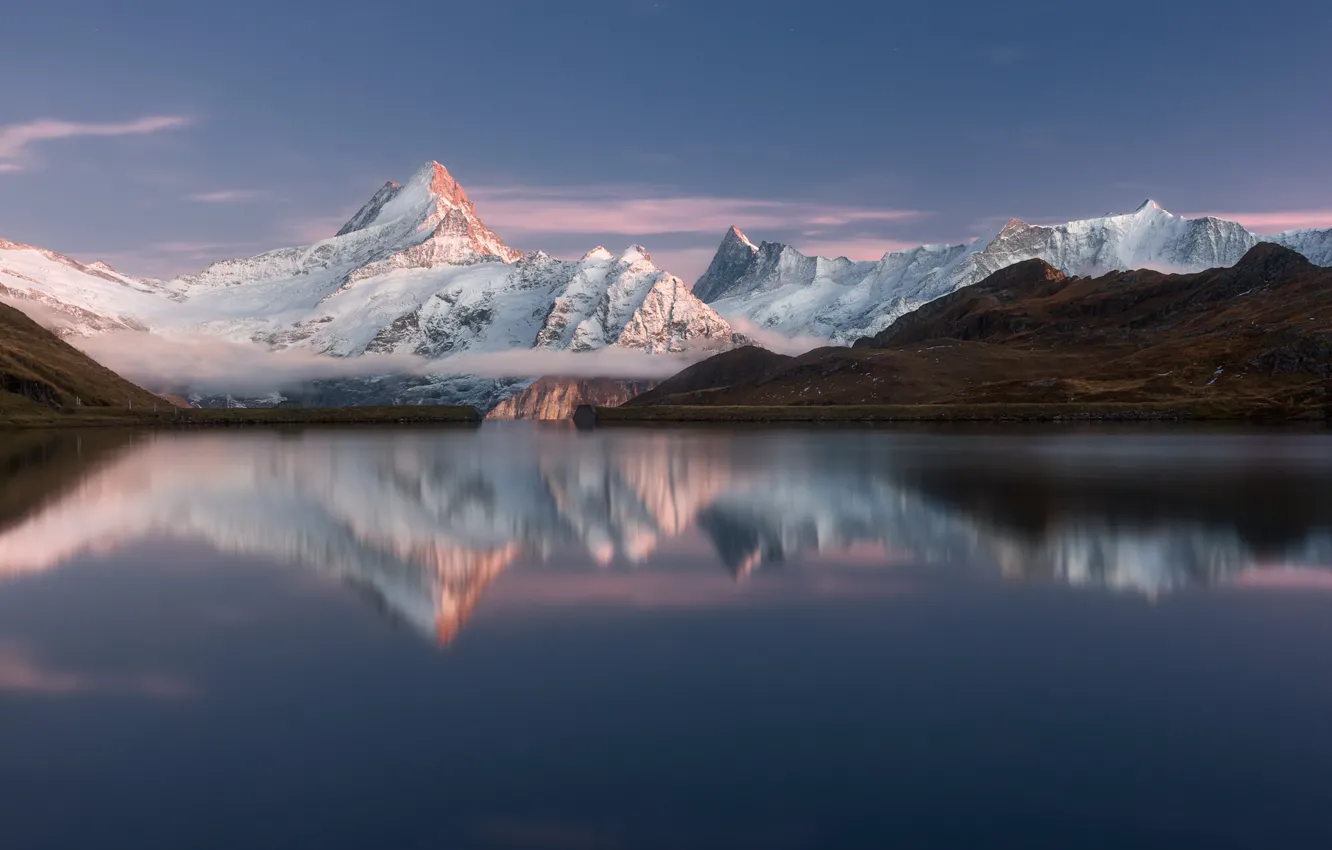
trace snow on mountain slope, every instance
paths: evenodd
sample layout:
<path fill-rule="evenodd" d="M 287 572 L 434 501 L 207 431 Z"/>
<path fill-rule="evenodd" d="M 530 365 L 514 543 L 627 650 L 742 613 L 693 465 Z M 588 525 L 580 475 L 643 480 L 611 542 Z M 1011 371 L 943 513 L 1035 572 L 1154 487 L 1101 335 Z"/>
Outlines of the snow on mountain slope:
<path fill-rule="evenodd" d="M 1260 240 L 1274 241 L 1304 253 L 1316 264 L 1332 263 L 1332 231 L 1296 231 L 1268 237 L 1256 236 L 1237 223 L 1213 218 L 1188 219 L 1171 214 L 1149 199 L 1134 212 L 1054 226 L 1031 225 L 1013 218 L 993 238 L 966 245 L 921 247 L 887 254 L 878 261 L 866 262 L 805 256 L 789 246 L 767 242 L 756 246 L 734 227 L 726 234 L 709 269 L 695 284 L 694 292 L 725 316 L 743 318 L 788 335 L 814 335 L 845 343 L 875 333 L 922 304 L 979 281 L 1002 268 L 1027 259 L 1040 258 L 1070 275 L 1091 275 L 1114 269 L 1151 268 L 1182 273 L 1232 265 Z"/>
<path fill-rule="evenodd" d="M 308 306 L 355 279 L 364 279 L 398 269 L 491 262 L 511 262 L 522 256 L 482 223 L 465 191 L 440 163 L 432 162 L 422 166 L 405 185 L 387 184 L 334 236 L 311 245 L 280 249 L 253 257 L 216 262 L 197 274 L 184 276 L 168 284 L 172 290 L 192 299 L 212 295 L 195 303 L 203 313 L 234 295 L 226 290 L 263 284 L 285 294 L 289 308 Z"/>
<path fill-rule="evenodd" d="M 1271 240 L 1299 252 L 1316 265 L 1328 267 L 1332 265 L 1332 229 L 1322 230 L 1306 229 L 1283 232 L 1271 238 Z"/>
<path fill-rule="evenodd" d="M 656 267 L 645 249 L 634 245 L 618 256 L 599 247 L 576 262 L 512 249 L 482 222 L 463 188 L 441 164 L 430 162 L 403 184 L 386 183 L 334 236 L 315 243 L 212 264 L 201 272 L 165 282 L 134 281 L 102 266 L 89 266 L 37 249 L 0 243 L 0 281 L 13 297 L 36 299 L 74 317 L 70 333 L 88 335 L 108 330 L 147 329 L 163 335 L 202 334 L 236 342 L 255 342 L 276 348 L 305 348 L 316 354 L 348 358 L 370 352 L 408 353 L 442 361 L 456 355 L 535 349 L 589 351 L 611 346 L 652 354 L 727 347 L 737 338 L 728 324 L 694 296 L 686 284 Z M 439 377 L 384 382 L 350 381 L 322 388 L 322 403 L 417 401 L 445 401 L 490 406 L 511 389 L 512 381 L 452 381 L 443 362 Z"/>
<path fill-rule="evenodd" d="M 57 331 L 64 336 L 83 336 L 110 330 L 142 330 L 147 317 L 153 315 L 166 303 L 160 291 L 149 284 L 123 275 L 99 261 L 86 265 L 58 253 L 0 238 L 0 295 L 20 307 L 27 301 L 37 306 L 36 312 L 45 312 L 40 318 L 58 323 Z"/>

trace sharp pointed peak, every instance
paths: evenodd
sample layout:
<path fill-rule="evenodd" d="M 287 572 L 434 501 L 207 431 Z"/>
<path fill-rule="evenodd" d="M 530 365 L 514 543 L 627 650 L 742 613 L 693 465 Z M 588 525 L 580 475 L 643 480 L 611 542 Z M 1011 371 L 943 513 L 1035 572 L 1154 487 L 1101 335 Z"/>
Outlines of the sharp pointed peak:
<path fill-rule="evenodd" d="M 441 198 L 456 206 L 468 206 L 470 202 L 465 190 L 444 165 L 437 161 L 432 160 L 423 164 L 413 175 L 410 181 L 411 184 L 424 187 L 431 195 Z"/>
<path fill-rule="evenodd" d="M 757 250 L 755 245 L 738 226 L 732 225 L 723 238 L 721 245 L 724 247 L 732 245 L 742 245 Z"/>
<path fill-rule="evenodd" d="M 1140 215 L 1169 214 L 1159 203 L 1152 199 L 1146 199 L 1134 210 L 1133 215 Z"/>
<path fill-rule="evenodd" d="M 582 259 L 583 261 L 600 260 L 609 260 L 614 259 L 614 255 L 602 245 L 598 245 L 593 249 L 587 252 Z"/>

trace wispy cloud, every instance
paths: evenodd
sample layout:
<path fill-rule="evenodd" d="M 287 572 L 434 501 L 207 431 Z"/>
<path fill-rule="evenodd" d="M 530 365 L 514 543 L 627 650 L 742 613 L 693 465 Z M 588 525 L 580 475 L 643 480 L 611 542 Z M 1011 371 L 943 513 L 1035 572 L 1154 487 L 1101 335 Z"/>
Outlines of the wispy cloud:
<path fill-rule="evenodd" d="M 1190 213 L 1185 216 L 1191 218 L 1209 216 L 1237 222 L 1249 229 L 1259 233 L 1275 233 L 1288 230 L 1332 228 L 1332 209 L 1298 210 L 1255 212 L 1218 212 Z"/>
<path fill-rule="evenodd" d="M 186 197 L 190 200 L 201 203 L 218 204 L 247 203 L 268 197 L 270 193 L 266 190 L 252 189 L 226 189 L 192 194 Z"/>
<path fill-rule="evenodd" d="M 926 214 L 920 211 L 797 201 L 699 195 L 672 195 L 630 187 L 604 187 L 592 189 L 482 186 L 470 191 L 484 220 L 498 230 L 518 233 L 613 234 L 636 236 L 671 233 L 703 233 L 720 236 L 732 223 L 755 229 L 802 230 L 814 227 L 841 227 L 858 224 L 913 221 Z"/>
<path fill-rule="evenodd" d="M 24 160 L 31 146 L 48 141 L 81 137 L 107 137 L 148 134 L 185 127 L 191 122 L 184 116 L 147 116 L 126 122 L 82 122 L 53 119 L 40 119 L 20 124 L 0 125 L 0 172 L 12 172 L 22 170 Z"/>

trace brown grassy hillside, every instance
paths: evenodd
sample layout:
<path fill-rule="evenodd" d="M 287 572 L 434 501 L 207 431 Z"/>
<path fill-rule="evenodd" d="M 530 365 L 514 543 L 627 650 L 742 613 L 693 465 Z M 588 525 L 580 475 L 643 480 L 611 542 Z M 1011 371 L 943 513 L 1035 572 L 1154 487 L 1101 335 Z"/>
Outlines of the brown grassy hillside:
<path fill-rule="evenodd" d="M 16 309 L 0 303 L 0 415 L 36 415 L 75 405 L 77 401 L 87 407 L 166 407 L 166 401 L 118 376 L 59 338 Z"/>

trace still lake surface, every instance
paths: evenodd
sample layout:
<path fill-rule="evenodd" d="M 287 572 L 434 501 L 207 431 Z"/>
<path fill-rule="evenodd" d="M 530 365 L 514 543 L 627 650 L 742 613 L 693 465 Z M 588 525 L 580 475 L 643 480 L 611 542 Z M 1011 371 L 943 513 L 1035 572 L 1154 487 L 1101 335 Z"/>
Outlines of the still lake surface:
<path fill-rule="evenodd" d="M 489 424 L 477 430 L 357 430 L 0 436 L 0 844 L 7 848 L 651 848 L 1332 848 L 1332 434 L 1326 431 L 1193 431 L 1147 428 L 880 430 L 600 430 Z"/>

